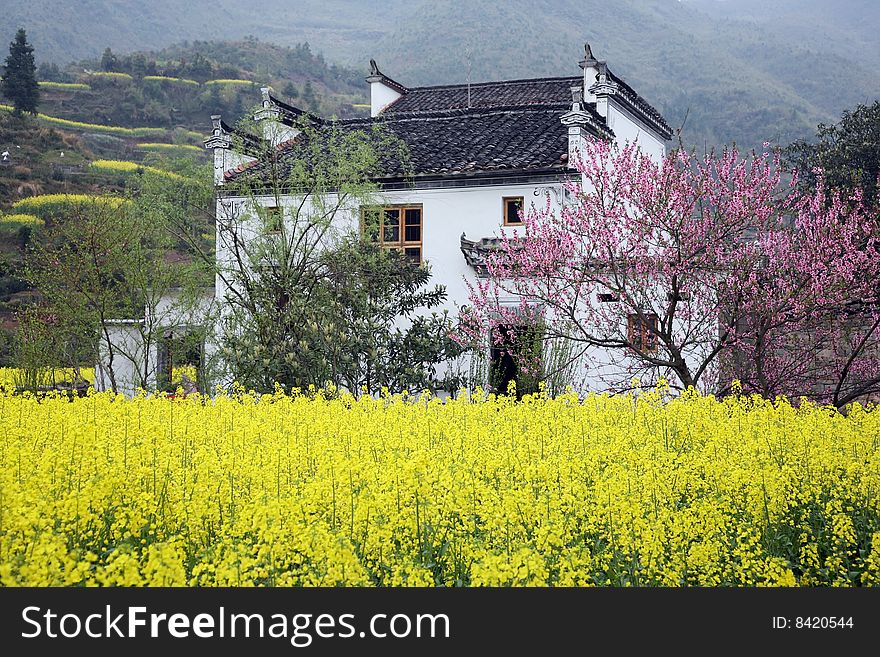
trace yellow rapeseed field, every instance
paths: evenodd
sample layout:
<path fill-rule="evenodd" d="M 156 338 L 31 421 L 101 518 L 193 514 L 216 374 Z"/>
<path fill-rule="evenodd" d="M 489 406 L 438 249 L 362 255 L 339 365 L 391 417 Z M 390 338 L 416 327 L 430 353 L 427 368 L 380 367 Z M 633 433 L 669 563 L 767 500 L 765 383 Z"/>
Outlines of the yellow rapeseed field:
<path fill-rule="evenodd" d="M 91 161 L 90 167 L 99 170 L 122 173 L 147 172 L 166 177 L 183 181 L 184 177 L 176 173 L 140 163 L 136 162 L 119 160 L 102 160 Z"/>
<path fill-rule="evenodd" d="M 576 585 L 876 585 L 880 579 L 880 412 L 856 406 L 846 417 L 824 408 L 745 398 L 716 399 L 690 394 L 669 401 L 658 392 L 639 397 L 611 396 L 470 400 L 464 395 L 453 401 L 399 396 L 375 399 L 325 393 L 263 396 L 232 392 L 209 397 L 141 396 L 131 400 L 104 393 L 78 398 L 0 394 L 0 585 Z"/>
<path fill-rule="evenodd" d="M 76 369 L 72 368 L 46 368 L 35 375 L 37 385 L 46 386 L 64 383 L 68 384 L 74 382 L 78 377 L 93 385 L 96 378 L 94 368 L 81 367 Z M 6 368 L 0 367 L 0 391 L 4 388 L 14 388 L 20 386 L 24 386 L 28 379 L 26 371 L 16 368 Z"/>

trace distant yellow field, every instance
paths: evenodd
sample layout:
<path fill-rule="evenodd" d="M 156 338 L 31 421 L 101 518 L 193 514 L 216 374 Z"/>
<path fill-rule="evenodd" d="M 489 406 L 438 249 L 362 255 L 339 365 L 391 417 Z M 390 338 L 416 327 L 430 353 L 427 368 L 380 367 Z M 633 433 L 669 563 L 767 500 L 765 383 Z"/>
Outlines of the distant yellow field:
<path fill-rule="evenodd" d="M 91 71 L 86 75 L 91 78 L 116 80 L 129 81 L 133 81 L 133 77 L 129 74 L 120 72 Z"/>
<path fill-rule="evenodd" d="M 101 203 L 113 208 L 117 208 L 127 201 L 123 198 L 106 195 L 97 196 L 82 194 L 44 194 L 22 198 L 12 204 L 12 209 L 19 213 L 33 214 L 39 216 L 51 215 L 73 205 L 80 205 L 92 203 Z"/>
<path fill-rule="evenodd" d="M 138 137 L 143 137 L 164 134 L 168 131 L 163 128 L 151 128 L 145 127 L 133 128 L 129 128 L 118 126 L 111 126 L 87 123 L 49 116 L 42 113 L 38 113 L 37 118 L 48 124 L 64 128 L 101 132 Z M 0 104 L 0 109 L 12 112 L 13 107 L 5 104 Z"/>
<path fill-rule="evenodd" d="M 175 83 L 199 87 L 200 83 L 194 80 L 182 78 L 156 75 L 150 75 L 142 77 L 145 81 L 168 82 Z"/>
<path fill-rule="evenodd" d="M 161 143 L 155 142 L 146 142 L 137 144 L 137 147 L 144 150 L 166 151 L 181 150 L 189 150 L 199 152 L 204 152 L 204 149 L 194 145 L 186 144 Z"/>
<path fill-rule="evenodd" d="M 95 376 L 94 368 L 79 368 L 78 372 L 71 368 L 56 368 L 52 370 L 47 370 L 41 374 L 39 384 L 45 386 L 61 383 L 68 383 L 72 382 L 76 379 L 77 375 L 89 383 L 94 384 Z M 24 378 L 24 374 L 21 370 L 14 368 L 0 368 L 0 387 L 12 388 L 23 385 Z"/>
<path fill-rule="evenodd" d="M 32 214 L 22 213 L 14 213 L 10 214 L 4 214 L 0 215 L 0 224 L 15 225 L 41 226 L 45 223 L 43 219 Z"/>
<path fill-rule="evenodd" d="M 113 160 L 96 160 L 90 163 L 90 167 L 99 170 L 112 172 L 129 173 L 140 171 L 146 172 L 174 179 L 183 180 L 184 177 L 176 173 L 151 166 L 129 161 Z"/>
<path fill-rule="evenodd" d="M 41 88 L 53 90 L 66 90 L 70 91 L 89 90 L 91 89 L 90 85 L 83 83 L 66 83 L 47 81 L 39 81 L 38 84 Z"/>
<path fill-rule="evenodd" d="M 250 80 L 238 79 L 217 79 L 213 80 L 209 80 L 204 83 L 206 86 L 211 85 L 253 85 L 258 84 Z"/>

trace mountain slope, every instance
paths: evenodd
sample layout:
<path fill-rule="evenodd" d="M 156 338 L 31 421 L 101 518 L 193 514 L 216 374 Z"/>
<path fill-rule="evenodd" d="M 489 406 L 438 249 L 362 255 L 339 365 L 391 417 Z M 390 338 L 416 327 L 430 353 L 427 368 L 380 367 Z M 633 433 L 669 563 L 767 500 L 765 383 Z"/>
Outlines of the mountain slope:
<path fill-rule="evenodd" d="M 263 0 L 257 12 L 245 3 L 228 0 L 193 0 L 183 5 L 166 0 L 143 3 L 126 0 L 84 0 L 74 7 L 62 0 L 38 0 L 13 4 L 0 18 L 0 28 L 11 36 L 18 25 L 26 26 L 40 58 L 60 61 L 99 53 L 107 44 L 117 50 L 157 48 L 185 39 L 240 38 L 247 34 L 284 45 L 305 41 L 329 60 L 358 68 L 365 76 L 369 58 L 376 58 L 385 73 L 408 85 L 574 74 L 585 41 L 591 41 L 597 54 L 663 112 L 672 125 L 681 125 L 687 115 L 684 137 L 692 146 L 715 145 L 732 141 L 752 147 L 767 139 L 785 142 L 812 134 L 817 123 L 836 120 L 843 110 L 877 97 L 880 86 L 880 46 L 875 34 L 880 26 L 880 4 L 872 0 L 725 0 L 509 0 L 504 3 L 476 0 L 466 3 L 425 0 L 338 0 L 334 2 Z"/>

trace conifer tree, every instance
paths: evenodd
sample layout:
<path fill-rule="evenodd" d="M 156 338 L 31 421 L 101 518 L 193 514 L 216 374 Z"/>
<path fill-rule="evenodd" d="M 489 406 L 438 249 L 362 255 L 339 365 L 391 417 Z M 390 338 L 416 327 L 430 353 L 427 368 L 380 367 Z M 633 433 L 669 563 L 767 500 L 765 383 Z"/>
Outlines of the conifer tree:
<path fill-rule="evenodd" d="M 36 68 L 33 53 L 33 47 L 27 43 L 26 31 L 22 28 L 18 30 L 15 38 L 10 45 L 9 55 L 6 59 L 4 72 L 0 84 L 3 95 L 13 103 L 14 113 L 20 116 L 24 111 L 36 115 L 39 99 L 39 88 L 36 78 Z"/>

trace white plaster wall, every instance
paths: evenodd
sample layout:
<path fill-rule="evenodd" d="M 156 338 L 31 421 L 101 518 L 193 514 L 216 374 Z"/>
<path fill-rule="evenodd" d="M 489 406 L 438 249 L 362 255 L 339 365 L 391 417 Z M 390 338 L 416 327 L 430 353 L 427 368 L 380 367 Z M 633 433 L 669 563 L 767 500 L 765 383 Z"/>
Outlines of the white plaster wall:
<path fill-rule="evenodd" d="M 466 276 L 473 277 L 474 272 L 466 263 L 460 249 L 460 238 L 463 232 L 469 240 L 499 236 L 505 231 L 523 230 L 504 226 L 502 198 L 510 196 L 522 196 L 527 213 L 531 206 L 544 207 L 549 194 L 553 211 L 558 212 L 562 189 L 560 183 L 531 184 L 425 189 L 410 189 L 383 192 L 376 197 L 377 204 L 421 204 L 423 227 L 423 260 L 431 266 L 433 281 L 446 285 L 448 296 L 447 307 L 451 312 L 467 302 L 467 288 L 464 282 Z M 354 209 L 337 217 L 337 226 L 340 231 L 358 230 L 359 211 Z M 224 253 L 222 239 L 219 235 L 217 245 L 221 263 L 230 264 L 229 253 Z M 218 278 L 216 285 L 219 299 L 225 291 L 223 281 Z M 297 199 L 285 196 L 280 201 L 289 208 Z M 263 205 L 274 205 L 274 199 L 262 198 L 256 200 Z M 245 203 L 245 199 L 228 197 L 223 202 Z"/>
<path fill-rule="evenodd" d="M 152 315 L 143 319 L 119 320 L 110 322 L 107 330 L 113 346 L 113 357 L 112 366 L 116 379 L 118 392 L 132 397 L 146 382 L 146 390 L 155 389 L 158 361 L 158 346 L 165 326 L 178 327 L 186 325 L 203 326 L 209 321 L 213 321 L 215 298 L 213 291 L 205 290 L 198 299 L 184 300 L 179 292 L 173 291 L 159 300 Z M 102 332 L 100 336 L 99 349 L 100 360 L 96 365 L 95 388 L 100 391 L 113 389 L 109 372 L 110 362 L 106 336 Z M 206 344 L 207 357 L 213 354 Z M 145 336 L 149 336 L 150 345 L 146 344 Z"/>
<path fill-rule="evenodd" d="M 112 323 L 107 329 L 114 347 L 112 365 L 118 392 L 132 397 L 142 385 L 142 376 L 138 373 L 143 371 L 143 363 L 147 362 L 148 372 L 153 373 L 148 379 L 146 387 L 151 388 L 155 383 L 156 356 L 155 347 L 148 353 L 143 342 L 139 320 L 123 320 Z M 101 335 L 99 350 L 100 359 L 95 368 L 95 387 L 97 391 L 111 390 L 112 386 L 109 372 L 110 360 L 105 336 Z"/>
<path fill-rule="evenodd" d="M 606 121 L 615 134 L 615 142 L 622 146 L 627 143 L 637 142 L 641 150 L 658 163 L 666 153 L 666 143 L 657 137 L 655 133 L 626 109 L 611 98 L 607 102 L 608 114 Z"/>
<path fill-rule="evenodd" d="M 551 210 L 558 214 L 563 197 L 562 183 L 529 183 L 474 187 L 455 187 L 385 191 L 376 197 L 377 204 L 421 204 L 423 225 L 423 261 L 430 265 L 432 276 L 431 284 L 441 284 L 446 287 L 447 299 L 443 307 L 432 310 L 437 311 L 447 310 L 454 319 L 461 308 L 469 303 L 466 280 L 476 281 L 475 271 L 468 266 L 460 249 L 460 239 L 463 232 L 471 241 L 524 229 L 504 226 L 502 198 L 512 196 L 523 196 L 526 213 L 533 207 L 544 208 L 549 198 Z M 595 349 L 590 352 L 588 361 L 592 374 L 582 369 L 577 373 L 581 384 L 577 387 L 582 391 L 607 389 L 605 383 L 599 374 L 613 368 L 608 350 Z M 353 209 L 338 216 L 337 226 L 340 231 L 358 230 L 359 210 Z M 221 302 L 226 291 L 223 280 L 219 276 L 216 282 L 217 298 Z M 218 252 L 221 263 L 230 264 L 229 254 L 224 252 L 218 235 Z M 242 198 L 226 197 L 217 203 L 250 203 Z M 293 197 L 282 197 L 281 202 L 287 207 L 299 201 Z M 262 205 L 274 205 L 274 199 L 268 198 L 255 199 Z M 256 230 L 256 222 L 245 222 L 246 230 Z M 502 301 L 517 306 L 518 299 L 511 297 Z M 467 370 L 469 362 L 463 361 L 454 366 Z"/>
<path fill-rule="evenodd" d="M 399 92 L 387 86 L 381 82 L 370 82 L 371 110 L 371 116 L 375 117 L 390 104 L 402 96 Z"/>
<path fill-rule="evenodd" d="M 224 180 L 224 173 L 244 163 L 255 161 L 255 158 L 241 154 L 231 149 L 221 148 L 214 148 L 214 179 L 215 185 L 222 185 Z"/>

